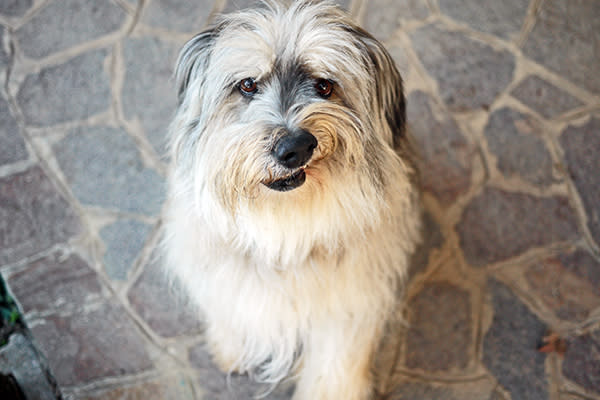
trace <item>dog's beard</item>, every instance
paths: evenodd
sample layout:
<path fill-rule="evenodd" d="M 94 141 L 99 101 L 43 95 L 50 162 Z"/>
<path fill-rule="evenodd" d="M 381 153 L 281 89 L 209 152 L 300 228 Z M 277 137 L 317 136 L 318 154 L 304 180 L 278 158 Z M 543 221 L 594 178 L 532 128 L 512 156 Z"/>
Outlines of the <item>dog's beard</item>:
<path fill-rule="evenodd" d="M 286 267 L 308 257 L 315 249 L 315 244 L 320 243 L 319 251 L 332 252 L 349 236 L 378 222 L 377 210 L 384 197 L 376 192 L 382 187 L 380 166 L 370 164 L 365 151 L 371 146 L 379 146 L 384 154 L 387 147 L 383 142 L 369 143 L 373 136 L 358 116 L 344 106 L 329 102 L 319 101 L 298 108 L 298 114 L 289 122 L 310 132 L 317 138 L 318 144 L 307 165 L 291 170 L 278 164 L 270 154 L 273 143 L 281 133 L 261 120 L 261 115 L 254 113 L 250 120 L 239 120 L 234 107 L 219 108 L 222 114 L 216 113 L 202 134 L 189 132 L 187 137 L 197 137 L 195 152 L 195 163 L 184 171 L 184 175 L 193 176 L 194 203 L 208 225 L 233 246 L 263 261 L 264 265 Z M 304 183 L 289 191 L 275 190 L 269 186 L 300 169 L 307 175 Z M 344 225 L 335 224 L 344 219 Z"/>
<path fill-rule="evenodd" d="M 288 195 L 309 196 L 313 193 L 324 189 L 324 175 L 331 176 L 351 173 L 365 159 L 361 137 L 365 136 L 360 119 L 348 110 L 338 105 L 324 102 L 316 102 L 303 107 L 291 123 L 310 132 L 317 138 L 318 144 L 311 158 L 305 165 L 290 169 L 279 164 L 271 155 L 273 144 L 281 135 L 281 127 L 271 128 L 256 115 L 253 122 L 231 122 L 233 118 L 225 116 L 215 119 L 215 123 L 205 129 L 213 134 L 203 136 L 198 143 L 196 158 L 196 164 L 193 168 L 196 179 L 197 190 L 209 190 L 217 197 L 226 209 L 235 210 L 240 201 L 268 201 L 268 196 L 276 196 L 279 202 L 283 200 L 277 193 L 292 191 Z M 227 121 L 224 125 L 217 121 Z M 208 149 L 223 149 L 213 151 Z"/>

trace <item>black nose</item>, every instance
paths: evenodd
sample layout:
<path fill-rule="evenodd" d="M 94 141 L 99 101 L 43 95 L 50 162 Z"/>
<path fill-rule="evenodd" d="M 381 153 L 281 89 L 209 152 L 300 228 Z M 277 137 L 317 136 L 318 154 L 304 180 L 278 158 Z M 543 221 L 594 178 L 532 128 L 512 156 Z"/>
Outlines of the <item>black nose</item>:
<path fill-rule="evenodd" d="M 288 134 L 280 138 L 273 149 L 272 153 L 279 163 L 288 168 L 294 169 L 303 166 L 308 162 L 312 155 L 314 150 L 317 146 L 318 142 L 314 136 L 308 132 L 303 130 L 299 130 Z"/>

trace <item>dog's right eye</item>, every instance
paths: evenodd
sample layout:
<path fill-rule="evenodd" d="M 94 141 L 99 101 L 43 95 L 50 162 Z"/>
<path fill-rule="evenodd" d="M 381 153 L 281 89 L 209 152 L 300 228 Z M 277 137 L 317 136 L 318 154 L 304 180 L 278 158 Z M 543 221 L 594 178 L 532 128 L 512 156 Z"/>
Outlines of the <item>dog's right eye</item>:
<path fill-rule="evenodd" d="M 247 96 L 251 96 L 255 94 L 258 90 L 257 84 L 255 80 L 251 78 L 244 78 L 238 85 L 238 87 L 241 94 Z"/>
<path fill-rule="evenodd" d="M 326 79 L 320 79 L 315 83 L 315 87 L 317 92 L 322 98 L 326 99 L 330 97 L 333 92 L 334 88 L 334 83 L 332 80 Z"/>

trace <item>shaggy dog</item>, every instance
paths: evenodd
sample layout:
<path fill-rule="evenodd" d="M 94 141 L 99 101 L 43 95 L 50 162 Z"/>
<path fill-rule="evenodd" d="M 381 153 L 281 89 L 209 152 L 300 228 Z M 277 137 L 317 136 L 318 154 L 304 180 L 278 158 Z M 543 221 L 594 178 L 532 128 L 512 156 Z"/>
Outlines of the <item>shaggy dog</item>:
<path fill-rule="evenodd" d="M 383 46 L 331 3 L 301 0 L 286 6 L 272 0 L 255 9 L 224 16 L 209 29 L 192 38 L 182 49 L 175 69 L 180 103 L 170 130 L 171 167 L 169 175 L 169 200 L 166 208 L 164 245 L 169 269 L 181 280 L 205 319 L 207 343 L 216 363 L 226 372 L 251 373 L 258 381 L 275 383 L 292 374 L 296 381 L 295 400 L 365 400 L 373 395 L 370 366 L 385 324 L 395 308 L 399 287 L 419 235 L 420 214 L 411 158 L 405 131 L 405 107 L 401 77 Z"/>

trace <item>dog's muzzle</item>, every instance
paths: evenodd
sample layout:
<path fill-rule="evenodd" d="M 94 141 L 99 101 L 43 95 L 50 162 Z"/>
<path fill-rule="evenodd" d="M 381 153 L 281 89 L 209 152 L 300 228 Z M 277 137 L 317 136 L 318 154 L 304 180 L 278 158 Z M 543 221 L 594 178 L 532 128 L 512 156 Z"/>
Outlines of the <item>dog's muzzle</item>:
<path fill-rule="evenodd" d="M 292 190 L 300 186 L 305 182 L 306 176 L 304 169 L 318 144 L 317 139 L 311 134 L 304 130 L 299 130 L 281 137 L 276 143 L 272 151 L 272 156 L 276 159 L 278 163 L 293 171 L 288 175 L 277 179 L 265 184 L 271 189 L 279 191 L 287 191 Z"/>

